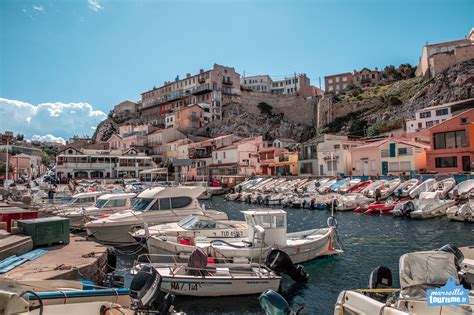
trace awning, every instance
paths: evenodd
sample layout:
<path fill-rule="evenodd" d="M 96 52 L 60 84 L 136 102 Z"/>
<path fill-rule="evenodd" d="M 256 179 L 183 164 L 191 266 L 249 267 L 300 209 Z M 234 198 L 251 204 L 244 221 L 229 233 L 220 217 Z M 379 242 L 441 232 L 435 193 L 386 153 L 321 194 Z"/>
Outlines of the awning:
<path fill-rule="evenodd" d="M 168 174 L 168 169 L 166 168 L 153 168 L 155 169 L 150 169 L 139 172 L 142 174 Z"/>

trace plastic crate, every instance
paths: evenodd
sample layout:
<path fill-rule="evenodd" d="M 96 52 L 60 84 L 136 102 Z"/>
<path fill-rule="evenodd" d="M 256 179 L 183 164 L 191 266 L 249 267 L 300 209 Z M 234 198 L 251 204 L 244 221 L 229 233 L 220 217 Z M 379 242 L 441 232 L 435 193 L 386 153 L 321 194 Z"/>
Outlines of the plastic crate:
<path fill-rule="evenodd" d="M 0 222 L 6 222 L 7 224 L 7 231 L 10 232 L 14 221 L 20 220 L 33 219 L 38 218 L 38 211 L 32 211 L 20 208 L 11 207 L 9 208 L 0 208 Z"/>
<path fill-rule="evenodd" d="M 21 220 L 17 221 L 17 226 L 21 229 L 22 233 L 31 237 L 33 242 L 33 247 L 44 246 L 49 246 L 60 243 L 65 244 L 69 244 L 69 219 L 60 217 L 46 217 L 48 218 L 43 218 L 27 220 Z"/>

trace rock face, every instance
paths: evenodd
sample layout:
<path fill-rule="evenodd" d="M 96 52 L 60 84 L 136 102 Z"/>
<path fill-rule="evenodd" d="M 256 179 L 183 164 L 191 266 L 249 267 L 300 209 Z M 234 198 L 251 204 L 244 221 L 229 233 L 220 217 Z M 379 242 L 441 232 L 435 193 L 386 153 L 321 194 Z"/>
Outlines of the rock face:
<path fill-rule="evenodd" d="M 411 99 L 403 106 L 403 110 L 399 113 L 405 116 L 417 110 L 430 106 L 472 98 L 474 98 L 474 59 L 457 64 L 452 67 L 447 69 L 439 74 L 429 81 L 427 85 L 423 88 Z"/>
<path fill-rule="evenodd" d="M 316 133 L 314 126 L 310 126 L 299 123 L 294 123 L 287 121 L 282 113 L 264 113 L 256 114 L 243 110 L 241 104 L 235 103 L 223 105 L 223 118 L 222 122 L 213 122 L 199 129 L 192 133 L 198 136 L 213 137 L 232 133 L 239 136 L 245 137 L 261 135 L 267 140 L 271 140 L 280 137 L 290 138 L 299 141 L 304 141 L 313 137 Z"/>

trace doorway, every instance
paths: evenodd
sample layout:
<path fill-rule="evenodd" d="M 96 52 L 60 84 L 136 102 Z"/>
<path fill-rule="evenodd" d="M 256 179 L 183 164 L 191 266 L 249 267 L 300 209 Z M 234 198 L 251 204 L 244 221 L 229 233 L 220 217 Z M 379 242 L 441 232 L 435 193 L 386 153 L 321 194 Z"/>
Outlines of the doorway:
<path fill-rule="evenodd" d="M 470 156 L 462 156 L 462 165 L 463 171 L 468 172 L 472 171 L 471 170 L 471 165 Z"/>

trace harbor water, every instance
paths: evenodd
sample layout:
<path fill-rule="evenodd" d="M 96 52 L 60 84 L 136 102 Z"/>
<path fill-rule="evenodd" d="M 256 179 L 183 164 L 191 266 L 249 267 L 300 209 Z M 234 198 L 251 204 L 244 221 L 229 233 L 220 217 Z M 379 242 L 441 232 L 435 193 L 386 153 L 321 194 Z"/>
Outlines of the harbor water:
<path fill-rule="evenodd" d="M 373 268 L 382 265 L 389 267 L 393 273 L 395 286 L 399 286 L 398 277 L 398 263 L 401 255 L 410 252 L 436 249 L 448 243 L 461 247 L 473 245 L 473 224 L 447 221 L 446 217 L 422 220 L 412 220 L 384 215 L 368 216 L 350 211 L 335 213 L 338 223 L 338 234 L 344 253 L 337 256 L 320 258 L 304 264 L 304 268 L 310 275 L 310 280 L 303 284 L 297 284 L 287 277 L 283 278 L 281 292 L 293 308 L 305 304 L 304 314 L 332 314 L 337 297 L 342 290 L 351 289 L 366 288 L 369 274 Z M 258 302 L 258 296 L 243 296 L 241 297 L 211 298 L 177 297 L 174 304 L 176 308 L 190 314 L 263 314 Z M 316 210 L 284 208 L 288 214 L 288 228 L 289 232 L 325 227 L 330 212 L 325 210 Z M 259 207 L 244 203 L 224 201 L 222 197 L 216 196 L 204 203 L 207 209 L 225 211 L 232 220 L 244 220 L 240 211 Z M 136 256 L 132 255 L 119 255 L 119 268 L 129 268 Z"/>

